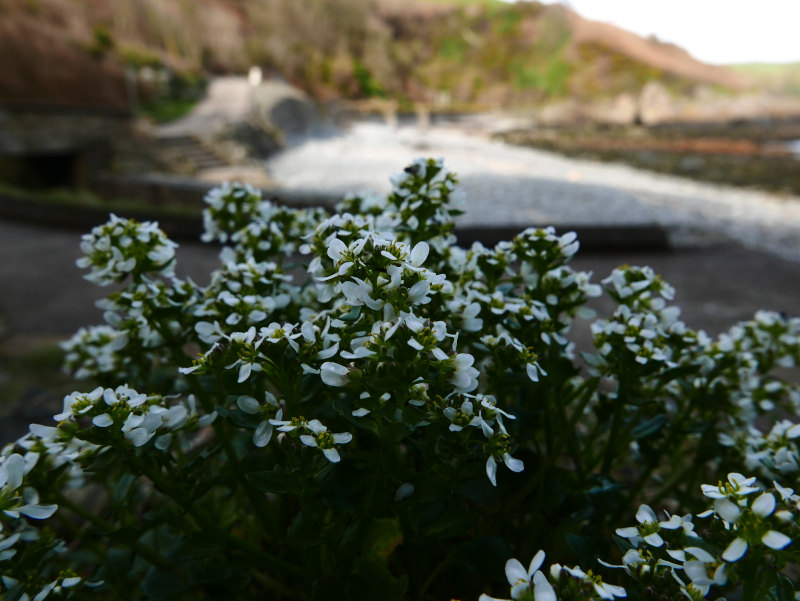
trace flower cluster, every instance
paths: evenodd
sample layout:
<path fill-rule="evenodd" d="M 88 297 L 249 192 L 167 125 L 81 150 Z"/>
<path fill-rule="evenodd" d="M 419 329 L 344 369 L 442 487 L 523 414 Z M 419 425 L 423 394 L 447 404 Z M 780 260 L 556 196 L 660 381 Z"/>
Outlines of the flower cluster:
<path fill-rule="evenodd" d="M 545 557 L 544 552 L 538 551 L 532 560 L 527 571 L 517 559 L 509 559 L 505 568 L 506 576 L 511 587 L 511 600 L 547 601 L 604 599 L 612 601 L 616 598 L 625 598 L 627 594 L 624 588 L 603 582 L 602 578 L 590 570 L 586 573 L 578 566 L 570 568 L 554 563 L 547 573 L 541 570 Z M 482 594 L 479 601 L 504 601 Z"/>
<path fill-rule="evenodd" d="M 121 282 L 131 275 L 136 278 L 149 273 L 157 273 L 163 275 L 172 275 L 174 269 L 175 249 L 178 245 L 167 238 L 154 222 L 139 223 L 132 220 L 120 218 L 112 214 L 108 224 L 94 228 L 91 233 L 82 236 L 81 249 L 86 256 L 78 259 L 77 266 L 83 268 L 91 268 L 91 272 L 83 277 L 97 285 L 104 286 Z"/>
<path fill-rule="evenodd" d="M 115 446 L 123 442 L 140 448 L 155 438 L 155 447 L 163 451 L 168 449 L 176 432 L 191 432 L 211 424 L 217 417 L 216 412 L 200 416 L 197 411 L 196 398 L 191 394 L 186 401 L 169 406 L 165 398 L 159 395 L 146 395 L 130 388 L 125 384 L 113 389 L 99 387 L 89 393 L 74 392 L 64 398 L 62 412 L 53 417 L 59 422 L 58 431 L 63 437 L 75 436 L 101 446 Z M 92 426 L 88 431 L 80 430 L 81 420 L 89 420 Z"/>
<path fill-rule="evenodd" d="M 774 482 L 774 489 L 763 489 L 754 477 L 747 478 L 739 473 L 730 473 L 725 482 L 702 486 L 703 494 L 714 501 L 713 508 L 698 515 L 701 520 L 712 520 L 697 532 L 691 513 L 681 517 L 667 515 L 668 519 L 660 521 L 650 507 L 642 505 L 636 516 L 640 526 L 617 529 L 617 535 L 626 539 L 631 547 L 625 554 L 622 566 L 606 566 L 622 568 L 647 590 L 657 590 L 668 599 L 700 599 L 707 595 L 712 587 L 731 587 L 746 575 L 750 566 L 759 566 L 764 556 L 771 556 L 777 566 L 782 566 L 789 556 L 783 553 L 797 537 L 800 496 Z M 756 589 L 759 583 L 754 581 L 750 583 Z"/>

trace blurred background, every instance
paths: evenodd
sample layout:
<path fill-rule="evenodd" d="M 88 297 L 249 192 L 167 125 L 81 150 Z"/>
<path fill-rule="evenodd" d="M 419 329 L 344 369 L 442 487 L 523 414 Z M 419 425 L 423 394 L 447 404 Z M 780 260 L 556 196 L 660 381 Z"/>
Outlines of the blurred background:
<path fill-rule="evenodd" d="M 800 49 L 795 31 L 800 5 L 782 0 L 743 3 L 737 0 L 576 0 L 571 3 L 486 0 L 0 0 L 0 416 L 0 441 L 19 434 L 32 421 L 45 422 L 73 386 L 59 371 L 62 354 L 57 344 L 81 326 L 103 321 L 93 302 L 105 294 L 84 281 L 75 265 L 80 234 L 105 221 L 109 213 L 156 221 L 179 242 L 178 274 L 206 284 L 220 249 L 199 244 L 203 193 L 222 180 L 243 180 L 263 189 L 265 196 L 294 206 L 333 205 L 348 191 L 389 190 L 389 177 L 417 156 L 441 157 L 460 175 L 469 211 L 457 225 L 463 245 L 479 240 L 489 245 L 531 225 L 577 230 L 584 245 L 575 265 L 602 279 L 618 264 L 651 264 L 679 289 L 677 301 L 689 326 L 717 334 L 761 308 L 796 314 L 800 289 Z M 588 347 L 587 331 L 576 331 L 576 340 Z"/>

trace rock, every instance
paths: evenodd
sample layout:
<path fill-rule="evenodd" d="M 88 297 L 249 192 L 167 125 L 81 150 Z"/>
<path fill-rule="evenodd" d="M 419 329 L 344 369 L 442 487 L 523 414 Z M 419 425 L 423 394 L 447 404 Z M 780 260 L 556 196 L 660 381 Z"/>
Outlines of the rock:
<path fill-rule="evenodd" d="M 274 80 L 264 81 L 255 91 L 254 107 L 257 117 L 264 119 L 276 129 L 286 135 L 299 135 L 308 133 L 320 122 L 317 110 L 310 98 L 301 90 L 285 82 Z"/>
<path fill-rule="evenodd" d="M 643 89 L 639 98 L 639 119 L 645 125 L 652 125 L 672 120 L 676 117 L 677 111 L 667 89 L 661 84 L 657 82 L 649 82 Z"/>
<path fill-rule="evenodd" d="M 624 93 L 611 100 L 600 101 L 589 106 L 587 110 L 588 117 L 593 121 L 598 123 L 620 125 L 631 125 L 635 123 L 638 110 L 637 104 L 635 98 L 630 94 Z"/>

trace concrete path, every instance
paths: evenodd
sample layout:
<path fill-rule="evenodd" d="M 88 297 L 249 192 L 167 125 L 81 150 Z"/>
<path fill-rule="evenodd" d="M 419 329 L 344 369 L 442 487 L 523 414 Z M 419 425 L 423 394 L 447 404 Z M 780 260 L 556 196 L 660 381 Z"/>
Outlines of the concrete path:
<path fill-rule="evenodd" d="M 606 164 L 572 159 L 543 151 L 512 146 L 474 133 L 474 123 L 423 129 L 413 126 L 390 127 L 379 123 L 359 123 L 337 136 L 307 140 L 266 162 L 268 173 L 278 184 L 290 189 L 319 190 L 342 192 L 370 189 L 381 192 L 389 190 L 389 175 L 397 172 L 418 156 L 444 157 L 447 165 L 460 175 L 467 198 L 468 214 L 461 218 L 462 225 L 525 225 L 529 224 L 580 225 L 661 225 L 669 230 L 672 243 L 678 246 L 706 245 L 728 240 L 795 261 L 800 261 L 800 198 L 694 182 L 690 180 L 638 170 L 619 164 Z"/>
<path fill-rule="evenodd" d="M 209 134 L 229 124 L 245 121 L 251 112 L 253 104 L 253 90 L 246 77 L 235 76 L 213 78 L 208 85 L 206 95 L 197 105 L 190 114 L 179 120 L 158 127 L 155 132 L 158 137 L 172 137 Z"/>

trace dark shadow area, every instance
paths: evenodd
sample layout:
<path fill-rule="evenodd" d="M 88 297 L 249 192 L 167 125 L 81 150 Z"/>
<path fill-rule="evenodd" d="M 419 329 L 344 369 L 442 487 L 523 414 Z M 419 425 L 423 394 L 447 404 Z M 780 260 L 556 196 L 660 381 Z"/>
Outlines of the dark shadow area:
<path fill-rule="evenodd" d="M 29 155 L 0 157 L 0 182 L 27 189 L 36 190 L 44 190 L 58 188 L 77 188 L 82 183 L 83 161 L 79 153 L 75 152 L 62 152 L 58 153 L 36 154 Z"/>

